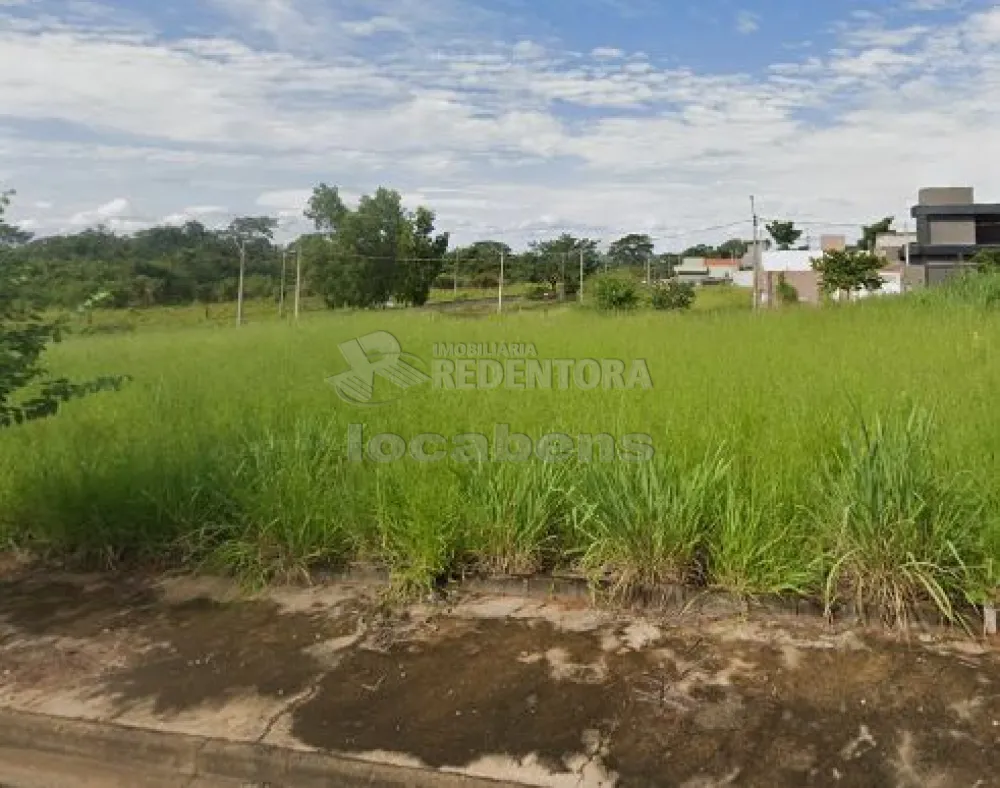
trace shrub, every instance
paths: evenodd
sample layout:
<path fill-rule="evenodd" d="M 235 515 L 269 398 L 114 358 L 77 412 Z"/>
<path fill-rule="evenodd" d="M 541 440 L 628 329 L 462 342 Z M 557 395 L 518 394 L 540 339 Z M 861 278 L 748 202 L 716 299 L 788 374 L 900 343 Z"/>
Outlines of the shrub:
<path fill-rule="evenodd" d="M 693 305 L 695 298 L 695 289 L 691 283 L 683 283 L 673 278 L 665 283 L 654 286 L 652 290 L 652 305 L 655 310 L 687 310 Z"/>
<path fill-rule="evenodd" d="M 601 310 L 616 311 L 624 311 L 636 308 L 639 303 L 639 292 L 635 281 L 630 277 L 620 274 L 606 274 L 598 277 L 595 282 L 595 289 L 598 306 Z"/>
<path fill-rule="evenodd" d="M 1000 272 L 1000 250 L 990 249 L 983 249 L 976 254 L 972 261 L 976 264 L 979 272 L 993 274 Z"/>
<path fill-rule="evenodd" d="M 550 289 L 542 285 L 533 285 L 526 291 L 525 296 L 527 300 L 536 301 L 542 301 L 548 299 L 550 296 Z"/>
<path fill-rule="evenodd" d="M 779 275 L 776 291 L 777 301 L 782 304 L 794 304 L 799 302 L 799 294 L 796 288 L 788 282 L 784 272 Z"/>

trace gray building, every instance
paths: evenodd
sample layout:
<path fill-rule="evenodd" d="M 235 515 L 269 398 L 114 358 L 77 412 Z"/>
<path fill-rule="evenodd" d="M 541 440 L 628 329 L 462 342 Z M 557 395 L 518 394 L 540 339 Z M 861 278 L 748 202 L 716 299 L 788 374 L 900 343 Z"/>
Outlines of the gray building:
<path fill-rule="evenodd" d="M 915 284 L 934 285 L 953 273 L 972 267 L 971 261 L 982 248 L 1000 248 L 1000 204 L 979 204 L 974 202 L 974 191 L 972 187 L 923 188 L 919 194 L 919 202 L 911 211 L 917 223 L 916 242 L 909 245 L 909 258 L 910 268 L 907 272 L 907 280 Z"/>

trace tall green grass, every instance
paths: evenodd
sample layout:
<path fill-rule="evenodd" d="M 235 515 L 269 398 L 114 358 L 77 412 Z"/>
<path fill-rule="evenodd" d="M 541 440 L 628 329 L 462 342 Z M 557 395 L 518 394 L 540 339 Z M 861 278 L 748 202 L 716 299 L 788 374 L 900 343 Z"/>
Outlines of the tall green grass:
<path fill-rule="evenodd" d="M 611 317 L 571 308 L 470 319 L 430 312 L 318 313 L 296 326 L 275 322 L 236 327 L 149 326 L 128 334 L 73 337 L 50 353 L 52 370 L 73 377 L 127 372 L 134 380 L 124 391 L 71 403 L 55 418 L 0 433 L 0 531 L 7 542 L 103 565 L 132 561 L 206 565 L 261 582 L 357 560 L 384 562 L 404 590 L 424 589 L 467 572 L 519 574 L 566 567 L 625 597 L 667 583 L 691 583 L 749 595 L 791 593 L 848 602 L 897 619 L 915 602 L 929 600 L 950 614 L 959 604 L 995 595 L 1000 582 L 1000 355 L 1000 317 L 988 304 L 942 291 L 914 298 L 868 301 L 847 307 L 754 314 L 742 309 Z M 383 407 L 357 410 L 339 400 L 326 379 L 344 369 L 338 343 L 377 330 L 391 331 L 408 351 L 429 359 L 433 344 L 449 342 L 532 342 L 542 358 L 646 358 L 655 385 L 651 391 L 438 391 L 424 386 Z M 350 462 L 344 449 L 351 423 L 364 424 L 366 434 L 491 433 L 497 423 L 523 434 L 650 434 L 658 454 L 652 464 L 495 464 Z"/>

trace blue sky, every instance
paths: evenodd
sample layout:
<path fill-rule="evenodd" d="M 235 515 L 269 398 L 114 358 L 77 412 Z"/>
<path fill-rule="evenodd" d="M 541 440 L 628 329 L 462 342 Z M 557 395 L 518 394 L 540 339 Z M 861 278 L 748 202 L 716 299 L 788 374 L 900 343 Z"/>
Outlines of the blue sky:
<path fill-rule="evenodd" d="M 984 0 L 848 0 L 803 2 L 790 0 L 490 0 L 0 0 L 0 186 L 18 190 L 13 217 L 38 233 L 78 230 L 100 222 L 126 233 L 153 223 L 196 219 L 219 225 L 238 213 L 279 215 L 285 236 L 307 229 L 300 212 L 313 184 L 337 183 L 350 198 L 384 185 L 400 189 L 409 204 L 427 203 L 459 241 L 499 235 L 516 245 L 565 230 L 609 239 L 629 231 L 651 232 L 664 250 L 749 232 L 749 194 L 755 194 L 763 217 L 801 219 L 812 236 L 889 214 L 903 219 L 920 185 L 970 184 L 983 200 L 1000 200 L 1000 157 L 991 156 L 1000 122 L 1000 5 Z M 746 219 L 747 226 L 715 231 L 706 228 Z"/>

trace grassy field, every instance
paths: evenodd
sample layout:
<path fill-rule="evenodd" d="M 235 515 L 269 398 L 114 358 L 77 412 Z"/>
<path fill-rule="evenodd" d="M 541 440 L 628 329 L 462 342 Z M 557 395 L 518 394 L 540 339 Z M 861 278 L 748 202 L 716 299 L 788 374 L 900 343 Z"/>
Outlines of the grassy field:
<path fill-rule="evenodd" d="M 418 589 L 466 572 L 523 573 L 559 568 L 580 571 L 621 596 L 678 581 L 749 594 L 788 593 L 835 600 L 855 599 L 893 619 L 914 600 L 930 598 L 943 608 L 995 594 L 1000 584 L 1000 312 L 943 298 L 905 298 L 817 310 L 805 307 L 752 315 L 741 293 L 720 289 L 689 314 L 640 313 L 620 318 L 573 307 L 470 319 L 431 310 L 312 314 L 298 325 L 255 319 L 242 328 L 156 319 L 129 333 L 71 337 L 49 354 L 52 371 L 78 378 L 124 372 L 134 379 L 124 390 L 71 403 L 58 417 L 0 433 L 0 528 L 8 542 L 111 564 L 125 560 L 204 563 L 258 581 L 355 559 L 388 564 L 401 589 Z M 410 353 L 430 362 L 434 343 L 534 343 L 541 358 L 646 360 L 654 386 L 648 390 L 441 390 L 422 385 L 383 407 L 360 408 L 343 402 L 326 379 L 347 369 L 338 344 L 375 331 L 390 331 Z M 548 433 L 652 436 L 657 456 L 651 463 L 484 463 L 350 462 L 346 445 L 351 424 L 363 424 L 365 434 L 492 434 L 497 423 L 536 439 Z"/>

